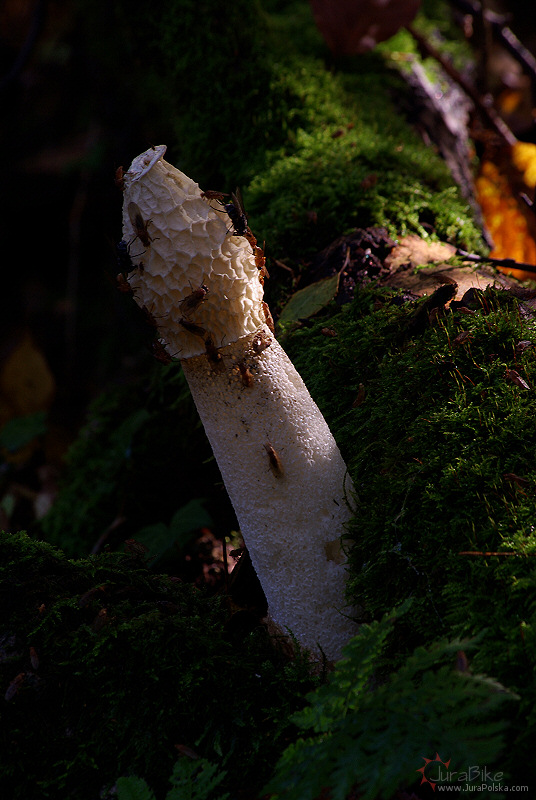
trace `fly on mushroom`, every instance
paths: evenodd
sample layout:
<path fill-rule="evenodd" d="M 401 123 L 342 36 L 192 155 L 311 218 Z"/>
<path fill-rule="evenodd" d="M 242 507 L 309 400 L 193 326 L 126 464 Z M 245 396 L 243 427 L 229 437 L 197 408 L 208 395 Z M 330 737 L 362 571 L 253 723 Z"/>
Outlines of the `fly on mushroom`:
<path fill-rule="evenodd" d="M 135 232 L 135 238 L 139 238 L 142 243 L 145 247 L 149 247 L 152 241 L 154 241 L 148 231 L 148 226 L 151 220 L 145 221 L 139 208 L 135 203 L 131 202 L 128 207 L 129 216 Z"/>
<path fill-rule="evenodd" d="M 156 339 L 151 342 L 151 350 L 153 355 L 155 359 L 164 364 L 167 365 L 171 363 L 173 359 L 172 358 L 165 348 L 163 344 L 159 339 Z"/>
<path fill-rule="evenodd" d="M 266 323 L 271 332 L 273 333 L 275 332 L 275 328 L 273 319 L 268 305 L 266 302 L 262 301 L 262 305 Z"/>
<path fill-rule="evenodd" d="M 232 235 L 243 236 L 247 239 L 253 250 L 257 246 L 257 241 L 249 227 L 247 217 L 243 205 L 240 189 L 238 187 L 235 192 L 231 194 L 232 203 L 224 203 L 224 208 L 230 218 L 233 225 Z"/>
<path fill-rule="evenodd" d="M 225 202 L 225 198 L 228 197 L 228 193 L 212 190 L 202 191 L 201 196 L 208 200 L 216 200 L 221 204 L 228 215 L 232 223 L 231 234 L 237 236 L 244 236 L 248 241 L 254 252 L 257 244 L 256 238 L 249 227 L 247 217 L 244 208 L 240 190 L 238 187 L 236 191 L 231 193 L 231 202 Z"/>
<path fill-rule="evenodd" d="M 215 345 L 213 338 L 210 333 L 205 340 L 205 346 L 207 357 L 213 368 L 217 371 L 222 371 L 225 367 L 222 356 Z"/>
<path fill-rule="evenodd" d="M 243 385 L 247 388 L 252 388 L 254 381 L 253 374 L 248 366 L 241 360 L 237 365 Z"/>
<path fill-rule="evenodd" d="M 188 321 L 183 318 L 179 319 L 179 324 L 183 327 L 189 332 L 199 337 L 204 338 L 207 332 L 203 327 L 194 323 Z"/>
<path fill-rule="evenodd" d="M 124 178 L 124 171 L 122 166 L 120 166 L 115 170 L 114 182 L 116 186 L 120 191 L 124 191 L 125 187 Z"/>
<path fill-rule="evenodd" d="M 141 271 L 143 271 L 143 265 L 141 262 L 137 265 L 134 264 L 130 252 L 130 245 L 124 240 L 122 240 L 116 244 L 116 254 L 117 262 L 121 272 L 126 276 L 137 268 Z M 133 257 L 138 257 L 144 253 L 140 253 Z"/>
<path fill-rule="evenodd" d="M 224 203 L 224 208 L 228 215 L 233 225 L 233 235 L 245 236 L 248 231 L 248 221 L 245 213 L 239 188 L 237 188 L 235 193 L 231 193 L 232 202 Z"/>
<path fill-rule="evenodd" d="M 283 475 L 283 468 L 281 460 L 278 454 L 270 442 L 264 443 L 264 447 L 268 455 L 270 468 L 272 472 L 276 478 L 281 478 Z"/>
<path fill-rule="evenodd" d="M 187 316 L 196 309 L 197 309 L 205 299 L 209 291 L 208 287 L 202 283 L 199 288 L 194 290 L 180 302 L 181 308 Z"/>
<path fill-rule="evenodd" d="M 259 330 L 255 335 L 252 340 L 252 348 L 256 354 L 259 354 L 266 349 L 271 345 L 272 341 L 268 334 L 264 330 Z"/>
<path fill-rule="evenodd" d="M 223 201 L 226 196 L 228 196 L 228 193 L 214 190 L 206 190 L 201 193 L 201 197 L 209 200 L 213 199 L 217 200 L 223 204 Z"/>
<path fill-rule="evenodd" d="M 133 294 L 133 290 L 123 273 L 118 273 L 117 278 L 116 276 L 117 287 L 119 291 L 125 294 Z"/>
<path fill-rule="evenodd" d="M 265 247 L 261 248 L 256 245 L 253 248 L 254 257 L 256 266 L 259 271 L 259 279 L 262 285 L 264 285 L 264 279 L 270 277 L 268 271 L 266 267 L 266 258 L 264 254 L 264 248 Z"/>

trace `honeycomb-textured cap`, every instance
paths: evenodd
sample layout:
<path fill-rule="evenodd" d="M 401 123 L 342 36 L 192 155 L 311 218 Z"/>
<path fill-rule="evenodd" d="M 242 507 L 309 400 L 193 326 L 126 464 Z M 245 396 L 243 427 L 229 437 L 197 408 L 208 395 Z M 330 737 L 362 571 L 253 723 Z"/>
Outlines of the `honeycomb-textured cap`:
<path fill-rule="evenodd" d="M 265 321 L 262 303 L 263 290 L 251 245 L 245 237 L 233 234 L 233 225 L 221 202 L 203 197 L 199 185 L 163 159 L 166 147 L 162 145 L 148 150 L 134 159 L 128 171 L 124 174 L 123 239 L 127 242 L 132 263 L 136 268 L 127 276 L 136 302 L 151 314 L 158 329 L 159 336 L 171 356 L 183 359 L 205 353 L 208 335 L 216 348 L 229 344 L 258 329 Z"/>

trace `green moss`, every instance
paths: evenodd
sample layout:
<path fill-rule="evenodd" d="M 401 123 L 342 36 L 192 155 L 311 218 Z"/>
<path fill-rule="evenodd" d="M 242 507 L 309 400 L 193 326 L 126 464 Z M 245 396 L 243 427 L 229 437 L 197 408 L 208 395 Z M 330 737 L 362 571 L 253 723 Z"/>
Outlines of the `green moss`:
<path fill-rule="evenodd" d="M 337 338 L 321 336 L 325 318 L 311 329 L 292 333 L 285 346 L 331 426 L 349 464 L 358 496 L 357 514 L 348 535 L 352 547 L 349 595 L 359 605 L 364 620 L 376 618 L 410 597 L 414 600 L 392 650 L 396 661 L 408 648 L 443 637 L 481 636 L 473 668 L 494 676 L 522 697 L 512 737 L 527 737 L 525 727 L 533 724 L 536 693 L 532 676 L 536 661 L 531 645 L 536 618 L 536 538 L 533 531 L 536 512 L 536 468 L 534 464 L 536 420 L 534 392 L 515 383 L 513 370 L 531 387 L 536 386 L 535 346 L 515 349 L 519 341 L 536 341 L 535 323 L 521 313 L 517 302 L 509 293 L 486 290 L 471 315 L 452 311 L 429 324 L 425 301 L 401 305 L 397 294 L 369 290 L 360 293 L 353 304 L 331 318 L 328 325 L 337 331 Z M 364 387 L 365 402 L 354 404 L 361 383 Z M 522 770 L 513 750 L 512 763 Z"/>
<path fill-rule="evenodd" d="M 308 706 L 292 718 L 302 730 L 301 738 L 287 748 L 267 789 L 275 800 L 317 800 L 326 786 L 332 800 L 344 800 L 354 796 L 356 789 L 363 800 L 420 796 L 399 789 L 418 788 L 425 773 L 418 773 L 416 753 L 441 753 L 450 766 L 450 780 L 444 769 L 441 782 L 456 792 L 464 788 L 463 772 L 482 791 L 484 782 L 492 789 L 490 777 L 478 778 L 485 772 L 478 765 L 486 765 L 486 776 L 500 774 L 499 782 L 504 784 L 504 772 L 497 761 L 503 750 L 503 734 L 508 718 L 505 700 L 511 709 L 517 698 L 497 682 L 455 666 L 461 649 L 468 650 L 472 644 L 466 641 L 438 642 L 429 648 L 419 647 L 385 682 L 378 682 L 376 669 L 380 655 L 395 620 L 405 611 L 403 606 L 379 621 L 361 627 L 360 634 L 349 642 L 328 683 L 308 696 Z M 427 778 L 433 774 L 429 768 Z"/>
<path fill-rule="evenodd" d="M 252 226 L 259 238 L 268 241 L 270 248 L 298 259 L 311 255 L 342 233 L 355 227 L 386 226 L 393 236 L 415 232 L 427 238 L 430 224 L 438 237 L 461 246 L 464 241 L 469 248 L 479 248 L 480 235 L 443 162 L 422 144 L 389 100 L 390 91 L 404 91 L 400 79 L 388 71 L 380 59 L 372 57 L 361 62 L 362 74 L 333 74 L 326 71 L 320 62 L 303 58 L 286 64 L 279 79 L 295 97 L 296 112 L 290 117 L 297 126 L 283 151 L 269 158 L 268 167 L 253 180 L 246 193 Z"/>
<path fill-rule="evenodd" d="M 245 192 L 251 225 L 259 238 L 269 243 L 270 251 L 296 260 L 305 259 L 348 229 L 373 225 L 386 226 L 393 236 L 415 231 L 426 238 L 431 228 L 438 238 L 475 250 L 481 249 L 481 234 L 472 221 L 472 213 L 457 189 L 444 162 L 422 142 L 400 113 L 396 101 L 406 95 L 407 87 L 399 76 L 377 52 L 338 65 L 337 69 L 327 71 L 323 59 L 301 54 L 296 56 L 291 51 L 273 67 L 272 93 L 286 98 L 288 135 L 284 146 L 267 152 L 266 165 L 253 180 Z"/>
<path fill-rule="evenodd" d="M 408 89 L 398 72 L 399 61 L 391 60 L 391 53 L 401 51 L 418 58 L 414 40 L 403 30 L 371 54 L 334 61 L 317 41 L 318 34 L 305 3 L 295 3 L 288 14 L 278 16 L 278 3 L 265 3 L 272 12 L 268 19 L 279 40 L 273 46 L 271 102 L 279 105 L 287 136 L 281 147 L 270 146 L 266 152 L 266 163 L 244 191 L 251 225 L 259 239 L 265 240 L 276 257 L 286 256 L 296 261 L 303 260 L 349 229 L 371 225 L 386 226 L 394 237 L 414 231 L 427 238 L 431 228 L 439 238 L 477 251 L 482 246 L 481 234 L 474 224 L 471 211 L 454 184 L 445 163 L 419 137 L 400 113 L 400 101 L 407 96 Z M 432 19 L 420 16 L 418 25 L 453 34 L 443 9 L 431 9 Z"/>
<path fill-rule="evenodd" d="M 89 553 L 101 535 L 119 518 L 123 519 L 120 541 L 134 536 L 142 527 L 158 523 L 168 523 L 175 512 L 194 498 L 206 498 L 208 510 L 228 529 L 233 528 L 235 518 L 227 496 L 221 490 L 221 478 L 179 365 L 175 364 L 165 367 L 155 362 L 152 371 L 133 385 L 111 389 L 92 404 L 86 423 L 67 455 L 66 466 L 59 497 L 39 527 L 39 535 L 71 556 L 82 556 Z M 105 543 L 115 547 L 113 534 Z"/>
<path fill-rule="evenodd" d="M 286 664 L 279 660 L 262 629 L 240 638 L 230 634 L 230 615 L 221 600 L 209 600 L 191 586 L 149 572 L 141 560 L 114 554 L 73 562 L 54 549 L 18 533 L 0 535 L 0 681 L 5 698 L 2 711 L 0 770 L 14 800 L 30 797 L 94 800 L 121 775 L 136 774 L 145 777 L 159 792 L 164 790 L 180 744 L 195 749 L 200 755 L 229 765 L 234 789 L 261 786 L 287 739 L 289 714 L 301 706 L 303 694 L 313 686 L 305 660 Z"/>

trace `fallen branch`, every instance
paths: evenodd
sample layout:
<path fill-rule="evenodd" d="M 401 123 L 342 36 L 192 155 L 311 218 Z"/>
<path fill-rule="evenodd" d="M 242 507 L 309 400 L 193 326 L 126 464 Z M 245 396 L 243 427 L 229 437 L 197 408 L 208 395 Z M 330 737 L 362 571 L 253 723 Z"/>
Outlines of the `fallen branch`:
<path fill-rule="evenodd" d="M 487 263 L 494 266 L 525 271 L 528 272 L 536 273 L 536 265 L 516 261 L 510 258 L 495 258 L 488 256 L 481 256 L 477 254 L 472 254 L 458 248 L 456 251 L 456 255 L 461 256 L 464 260 L 476 263 Z"/>
<path fill-rule="evenodd" d="M 536 81 L 536 59 L 532 53 L 522 44 L 506 23 L 508 18 L 489 9 L 483 9 L 481 3 L 468 0 L 451 0 L 451 4 L 464 13 L 472 15 L 474 17 L 482 17 L 489 25 L 492 32 L 498 40 L 521 65 L 528 74 Z"/>
<path fill-rule="evenodd" d="M 405 26 L 417 43 L 423 55 L 428 56 L 437 61 L 449 77 L 456 82 L 471 99 L 477 109 L 488 121 L 490 125 L 506 144 L 513 146 L 517 140 L 515 136 L 494 108 L 486 103 L 486 98 L 482 98 L 478 92 L 440 52 L 423 36 L 411 25 Z"/>

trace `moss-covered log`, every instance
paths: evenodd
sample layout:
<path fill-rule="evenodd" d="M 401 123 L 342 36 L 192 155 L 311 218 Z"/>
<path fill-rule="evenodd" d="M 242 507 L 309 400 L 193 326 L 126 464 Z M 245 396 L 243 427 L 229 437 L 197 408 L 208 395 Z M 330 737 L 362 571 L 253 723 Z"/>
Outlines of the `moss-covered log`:
<path fill-rule="evenodd" d="M 312 327 L 291 334 L 284 343 L 331 424 L 350 467 L 358 496 L 358 509 L 347 538 L 353 567 L 348 589 L 351 601 L 362 605 L 362 622 L 376 619 L 406 600 L 412 603 L 390 644 L 385 669 L 390 670 L 417 646 L 445 638 L 476 638 L 469 668 L 495 677 L 520 696 L 520 705 L 510 720 L 510 747 L 498 762 L 505 771 L 533 782 L 536 777 L 525 756 L 536 703 L 534 638 L 536 589 L 536 470 L 533 457 L 536 437 L 536 328 L 532 310 L 515 297 L 515 290 L 471 290 L 466 301 L 432 311 L 433 296 L 410 304 L 401 300 L 400 291 L 367 289 L 340 313 L 325 316 Z M 328 325 L 333 335 L 322 335 Z"/>

